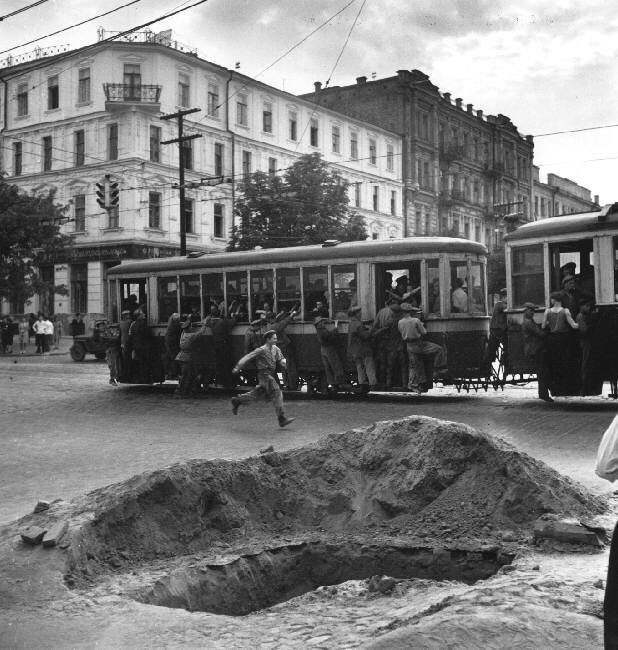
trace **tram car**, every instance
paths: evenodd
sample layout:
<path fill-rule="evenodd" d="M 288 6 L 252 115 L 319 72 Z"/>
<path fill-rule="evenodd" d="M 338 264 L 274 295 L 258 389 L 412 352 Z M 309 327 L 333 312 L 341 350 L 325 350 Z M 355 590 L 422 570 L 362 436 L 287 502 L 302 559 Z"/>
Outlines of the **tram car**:
<path fill-rule="evenodd" d="M 442 378 L 466 389 L 487 385 L 480 372 L 488 331 L 486 280 L 486 248 L 478 243 L 458 238 L 418 237 L 398 240 L 355 242 L 327 241 L 323 245 L 205 254 L 191 252 L 188 256 L 124 262 L 108 271 L 109 318 L 116 323 L 122 312 L 134 312 L 139 305 L 146 316 L 150 348 L 146 369 L 142 362 L 121 377 L 121 381 L 132 383 L 161 382 L 170 377 L 164 353 L 164 337 L 170 316 L 175 313 L 195 321 L 194 328 L 208 315 L 213 304 L 221 314 L 235 315 L 232 332 L 232 363 L 244 355 L 245 334 L 250 324 L 270 310 L 275 314 L 297 312 L 286 330 L 297 370 L 288 387 L 293 390 L 306 386 L 309 390 L 327 391 L 314 320 L 318 314 L 337 324 L 340 355 L 352 378 L 354 367 L 346 352 L 348 309 L 353 305 L 360 306 L 363 321 L 372 321 L 398 283 L 412 292 L 428 331 L 428 339 L 441 345 L 446 352 L 447 366 Z M 216 383 L 215 344 L 211 331 L 207 329 L 197 356 L 204 385 Z"/>
<path fill-rule="evenodd" d="M 522 328 L 524 305 L 529 302 L 536 306 L 535 321 L 542 324 L 545 310 L 550 307 L 557 292 L 561 292 L 563 306 L 569 308 L 574 321 L 586 303 L 588 332 L 570 328 L 559 351 L 546 344 L 547 360 L 551 376 L 550 389 L 553 395 L 592 395 L 601 394 L 604 380 L 610 382 L 612 396 L 616 397 L 616 381 L 618 374 L 618 202 L 596 211 L 553 217 L 526 224 L 505 236 L 505 251 L 507 275 L 507 345 L 502 356 L 503 380 L 531 379 L 535 372 L 531 359 L 525 355 Z M 589 344 L 583 359 L 581 340 L 588 336 Z"/>

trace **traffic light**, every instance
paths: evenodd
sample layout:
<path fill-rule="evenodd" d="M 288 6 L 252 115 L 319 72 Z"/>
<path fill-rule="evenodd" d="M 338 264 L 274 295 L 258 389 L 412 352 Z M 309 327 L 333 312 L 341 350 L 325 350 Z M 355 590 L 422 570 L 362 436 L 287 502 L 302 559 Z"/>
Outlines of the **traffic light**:
<path fill-rule="evenodd" d="M 105 175 L 101 182 L 95 183 L 96 190 L 95 191 L 96 196 L 96 200 L 99 206 L 104 209 L 108 208 L 110 204 L 110 175 Z"/>
<path fill-rule="evenodd" d="M 109 202 L 108 207 L 117 207 L 119 203 L 119 194 L 120 190 L 118 181 L 114 181 L 109 184 Z"/>

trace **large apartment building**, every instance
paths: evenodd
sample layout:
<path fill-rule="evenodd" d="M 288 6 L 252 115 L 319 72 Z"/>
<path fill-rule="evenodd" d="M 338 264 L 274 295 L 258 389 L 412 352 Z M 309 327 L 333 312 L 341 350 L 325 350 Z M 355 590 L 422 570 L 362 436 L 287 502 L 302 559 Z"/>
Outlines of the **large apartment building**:
<path fill-rule="evenodd" d="M 409 235 L 455 234 L 484 243 L 491 249 L 501 245 L 502 234 L 515 223 L 531 219 L 533 138 L 521 135 L 506 115 L 486 115 L 447 92 L 441 93 L 425 74 L 418 70 L 399 70 L 396 76 L 368 81 L 366 77 L 358 77 L 354 85 L 324 88 L 316 82 L 314 92 L 301 96 L 324 106 L 401 134 L 403 139 L 402 169 L 405 195 L 404 204 L 404 234 Z"/>
<path fill-rule="evenodd" d="M 8 181 L 31 193 L 55 189 L 58 203 L 69 205 L 68 222 L 62 228 L 73 240 L 65 259 L 52 261 L 41 272 L 48 279 L 69 289 L 69 295 L 38 296 L 26 309 L 60 313 L 82 312 L 94 316 L 106 313 L 105 270 L 124 260 L 179 254 L 180 234 L 178 180 L 179 146 L 161 144 L 177 137 L 176 120 L 163 121 L 160 117 L 188 107 L 201 109 L 185 117 L 184 133 L 202 136 L 184 143 L 183 157 L 187 190 L 185 218 L 188 251 L 216 251 L 225 248 L 233 221 L 234 203 L 243 175 L 257 171 L 279 173 L 305 153 L 319 152 L 350 184 L 351 207 L 363 216 L 372 239 L 403 236 L 402 139 L 396 133 L 298 97 L 197 57 L 197 52 L 171 39 L 170 32 L 132 34 L 130 42 L 102 40 L 89 47 L 50 55 L 40 51 L 30 60 L 0 62 L 0 168 Z M 96 186 L 106 176 L 120 188 L 118 206 L 104 211 L 97 202 Z M 23 305 L 3 305 L 3 311 L 23 311 Z M 343 143 L 356 143 L 350 150 Z"/>
<path fill-rule="evenodd" d="M 580 212 L 592 211 L 600 209 L 598 194 L 592 197 L 590 190 L 570 180 L 552 173 L 547 174 L 547 182 L 541 182 L 539 167 L 533 166 L 533 212 L 535 220 Z"/>

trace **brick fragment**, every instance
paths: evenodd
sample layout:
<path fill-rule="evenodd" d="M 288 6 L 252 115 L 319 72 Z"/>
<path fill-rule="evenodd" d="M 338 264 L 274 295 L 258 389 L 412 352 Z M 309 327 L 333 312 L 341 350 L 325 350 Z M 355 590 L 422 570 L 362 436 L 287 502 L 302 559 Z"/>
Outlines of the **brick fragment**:
<path fill-rule="evenodd" d="M 552 521 L 536 520 L 533 531 L 535 540 L 546 539 L 552 539 L 566 543 L 579 544 L 584 544 L 596 546 L 601 546 L 601 543 L 596 533 L 587 529 L 583 526 L 579 524 L 562 521 Z"/>
<path fill-rule="evenodd" d="M 26 543 L 32 545 L 38 545 L 42 540 L 47 530 L 38 526 L 31 526 L 21 533 L 21 539 Z"/>
<path fill-rule="evenodd" d="M 38 501 L 33 511 L 34 513 L 38 513 L 49 509 L 51 504 L 47 501 L 43 501 L 41 500 L 39 501 Z"/>
<path fill-rule="evenodd" d="M 49 547 L 56 546 L 60 540 L 66 532 L 68 528 L 68 521 L 62 520 L 55 523 L 44 535 L 42 543 L 44 547 Z"/>

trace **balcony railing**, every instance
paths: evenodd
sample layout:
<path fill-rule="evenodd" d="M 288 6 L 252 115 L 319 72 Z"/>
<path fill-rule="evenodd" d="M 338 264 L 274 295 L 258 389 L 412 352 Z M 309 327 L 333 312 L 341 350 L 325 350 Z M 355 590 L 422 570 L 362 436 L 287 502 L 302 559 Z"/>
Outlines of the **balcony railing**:
<path fill-rule="evenodd" d="M 106 83 L 104 86 L 106 101 L 115 103 L 122 102 L 136 102 L 148 104 L 158 104 L 162 87 L 159 85 L 134 85 L 126 84 Z"/>

